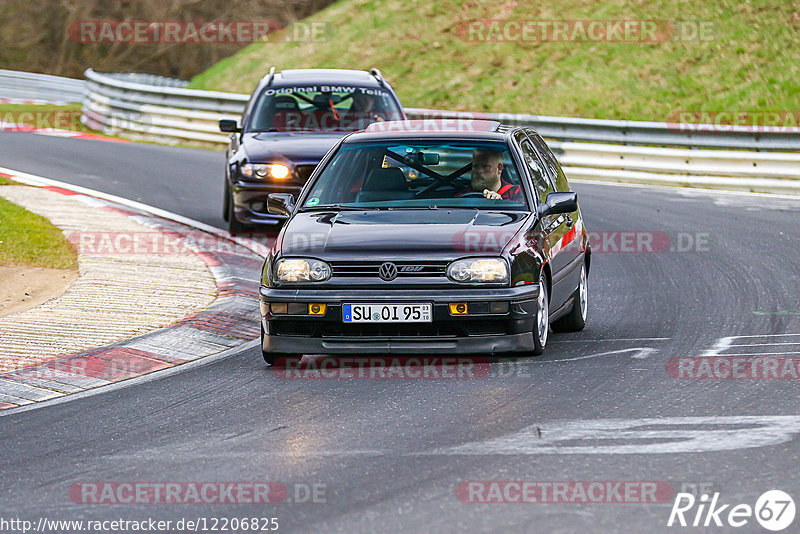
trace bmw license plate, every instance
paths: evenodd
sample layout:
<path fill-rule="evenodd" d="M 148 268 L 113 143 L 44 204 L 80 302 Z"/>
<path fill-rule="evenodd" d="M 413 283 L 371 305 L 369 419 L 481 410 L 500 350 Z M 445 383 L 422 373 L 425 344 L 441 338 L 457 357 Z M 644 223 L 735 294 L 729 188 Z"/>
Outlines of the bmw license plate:
<path fill-rule="evenodd" d="M 405 304 L 343 304 L 343 322 L 351 323 L 356 322 L 383 323 L 410 322 L 421 322 L 428 323 L 432 322 L 432 304 L 428 303 L 409 303 Z"/>

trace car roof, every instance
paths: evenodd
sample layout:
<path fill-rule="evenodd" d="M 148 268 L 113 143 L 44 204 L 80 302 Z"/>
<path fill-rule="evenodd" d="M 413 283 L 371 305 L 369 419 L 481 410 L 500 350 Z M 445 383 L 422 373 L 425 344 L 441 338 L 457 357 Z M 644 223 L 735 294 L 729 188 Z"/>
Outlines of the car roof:
<path fill-rule="evenodd" d="M 357 70 L 343 69 L 289 69 L 275 73 L 271 85 L 318 83 L 355 83 L 361 85 L 380 87 L 380 82 L 370 72 Z"/>
<path fill-rule="evenodd" d="M 383 139 L 412 138 L 456 138 L 504 141 L 509 128 L 496 121 L 484 120 L 478 120 L 467 118 L 438 118 L 436 119 L 421 119 L 401 121 L 388 121 L 371 123 L 365 130 L 351 134 L 346 138 L 345 142 L 359 142 Z"/>

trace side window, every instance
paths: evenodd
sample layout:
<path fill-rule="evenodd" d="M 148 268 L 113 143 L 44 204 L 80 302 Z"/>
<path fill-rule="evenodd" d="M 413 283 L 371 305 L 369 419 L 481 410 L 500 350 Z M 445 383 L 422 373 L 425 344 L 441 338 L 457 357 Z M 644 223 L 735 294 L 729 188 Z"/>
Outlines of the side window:
<path fill-rule="evenodd" d="M 547 164 L 552 170 L 552 176 L 555 177 L 555 183 L 557 191 L 562 192 L 569 192 L 570 190 L 566 177 L 562 169 L 555 156 L 541 137 L 533 131 L 528 131 L 528 135 Z"/>
<path fill-rule="evenodd" d="M 541 161 L 529 140 L 525 139 L 520 144 L 522 151 L 524 161 L 530 172 L 535 190 L 535 195 L 540 203 L 544 203 L 549 192 L 553 192 L 554 188 L 544 169 Z"/>

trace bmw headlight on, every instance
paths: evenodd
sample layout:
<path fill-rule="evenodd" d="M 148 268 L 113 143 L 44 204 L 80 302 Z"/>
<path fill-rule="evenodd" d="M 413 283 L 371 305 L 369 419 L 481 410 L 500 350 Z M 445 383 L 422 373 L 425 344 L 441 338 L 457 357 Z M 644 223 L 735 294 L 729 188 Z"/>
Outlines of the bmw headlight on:
<path fill-rule="evenodd" d="M 278 261 L 276 269 L 276 279 L 279 283 L 306 282 L 322 282 L 330 278 L 331 274 L 331 270 L 329 265 L 322 261 L 314 259 L 292 258 L 286 258 Z"/>
<path fill-rule="evenodd" d="M 283 180 L 289 178 L 291 173 L 289 167 L 281 163 L 261 164 L 255 164 L 249 163 L 242 165 L 241 170 L 242 174 L 249 178 L 257 177 L 258 178 L 273 178 L 279 180 Z"/>
<path fill-rule="evenodd" d="M 466 259 L 457 260 L 449 264 L 447 271 L 448 278 L 459 283 L 508 283 L 509 279 L 509 272 L 506 262 L 498 258 L 464 258 Z"/>

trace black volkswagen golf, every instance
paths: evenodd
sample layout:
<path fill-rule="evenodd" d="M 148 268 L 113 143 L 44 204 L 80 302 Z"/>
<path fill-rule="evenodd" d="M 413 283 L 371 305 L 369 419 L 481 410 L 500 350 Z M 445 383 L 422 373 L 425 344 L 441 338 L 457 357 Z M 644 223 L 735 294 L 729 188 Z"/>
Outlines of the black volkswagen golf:
<path fill-rule="evenodd" d="M 462 354 L 543 353 L 550 331 L 578 331 L 585 327 L 588 300 L 587 285 L 591 251 L 576 197 L 551 150 L 534 130 L 490 121 L 455 119 L 379 122 L 340 140 L 325 156 L 296 201 L 292 194 L 270 194 L 268 211 L 290 217 L 266 257 L 260 291 L 263 355 L 267 362 L 302 354 L 396 353 L 401 354 L 447 351 Z"/>

